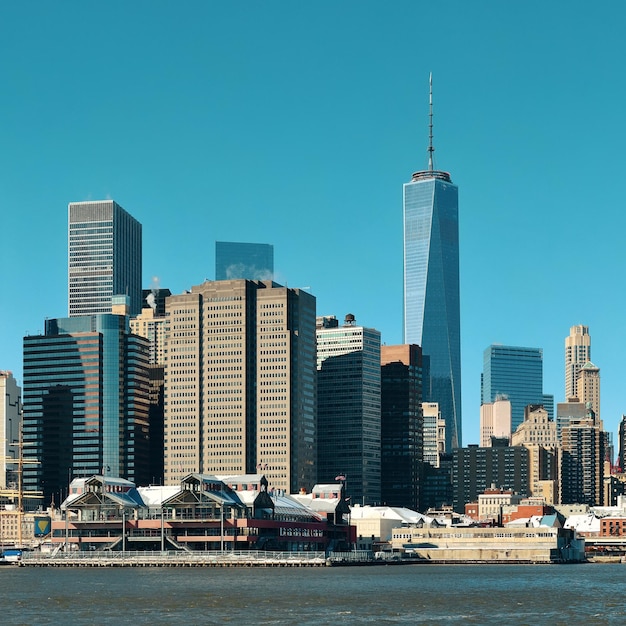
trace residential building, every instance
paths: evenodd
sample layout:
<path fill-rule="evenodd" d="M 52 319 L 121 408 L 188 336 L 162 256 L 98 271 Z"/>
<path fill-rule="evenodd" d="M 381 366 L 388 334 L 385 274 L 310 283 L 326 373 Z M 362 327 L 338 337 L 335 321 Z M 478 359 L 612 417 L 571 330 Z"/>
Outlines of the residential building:
<path fill-rule="evenodd" d="M 417 511 L 420 504 L 420 490 L 423 461 L 423 420 L 421 408 L 421 348 L 416 345 L 399 345 L 395 346 L 381 346 L 381 501 L 389 506 L 404 506 Z"/>
<path fill-rule="evenodd" d="M 481 447 L 473 444 L 467 447 L 454 450 L 453 455 L 453 509 L 459 513 L 463 513 L 466 504 L 477 500 L 479 494 L 483 492 L 493 484 L 505 490 L 510 490 L 522 496 L 529 496 L 529 452 L 524 446 L 503 446 Z"/>
<path fill-rule="evenodd" d="M 423 354 L 429 357 L 429 377 L 424 379 L 424 402 L 439 402 L 442 416 L 446 423 L 446 452 L 462 445 L 460 329 L 458 194 L 458 187 L 453 184 L 449 173 L 434 169 L 432 135 L 432 84 L 431 80 L 430 103 L 430 132 L 428 169 L 414 173 L 410 182 L 403 184 L 404 249 L 404 343 L 421 345 Z"/>
<path fill-rule="evenodd" d="M 442 455 L 445 453 L 445 430 L 446 424 L 441 415 L 439 408 L 439 404 L 435 402 L 422 402 L 423 424 L 423 435 L 424 461 L 436 468 L 440 467 Z"/>
<path fill-rule="evenodd" d="M 149 482 L 148 412 L 149 408 L 148 357 L 148 342 L 143 338 L 129 333 L 127 316 L 110 314 L 84 316 L 46 320 L 44 334 L 24 337 L 23 435 L 25 464 L 23 471 L 24 490 L 43 491 L 44 504 L 61 502 L 70 477 L 95 474 L 120 475 L 134 481 Z"/>
<path fill-rule="evenodd" d="M 483 522 L 489 521 L 496 525 L 501 526 L 503 522 L 503 508 L 518 504 L 522 501 L 522 497 L 511 490 L 502 489 L 493 484 L 482 493 L 478 495 L 478 520 Z"/>
<path fill-rule="evenodd" d="M 168 297 L 166 307 L 170 327 L 166 341 L 165 383 L 164 470 L 166 485 L 177 484 L 189 473 L 218 474 L 247 474 L 262 469 L 275 488 L 294 493 L 303 488 L 309 491 L 316 482 L 317 433 L 316 428 L 315 331 L 315 297 L 304 291 L 286 288 L 271 281 L 241 280 L 207 281 L 182 294 Z"/>
<path fill-rule="evenodd" d="M 571 326 L 569 336 L 565 338 L 565 398 L 576 397 L 578 392 L 577 384 L 579 371 L 587 362 L 591 361 L 591 340 L 588 326 L 580 325 Z"/>
<path fill-rule="evenodd" d="M 596 420 L 601 420 L 600 405 L 600 369 L 591 362 L 587 362 L 578 370 L 577 385 L 577 396 L 578 400 L 587 406 L 589 405 L 594 412 Z"/>
<path fill-rule="evenodd" d="M 19 459 L 19 439 L 21 427 L 21 407 L 22 397 L 21 390 L 11 371 L 5 370 L 0 370 L 0 455 L 0 489 L 16 489 L 17 472 L 18 468 L 12 459 Z"/>
<path fill-rule="evenodd" d="M 587 416 L 587 409 L 584 402 L 580 402 L 577 397 L 569 397 L 566 402 L 560 403 L 557 404 L 557 414 L 556 419 L 557 437 L 560 443 L 562 436 L 562 430 L 570 424 L 570 422 L 577 421 L 583 419 Z"/>
<path fill-rule="evenodd" d="M 215 280 L 245 279 L 266 281 L 274 279 L 274 252 L 273 245 L 257 243 L 215 242 Z"/>
<path fill-rule="evenodd" d="M 558 481 L 559 443 L 557 435 L 556 423 L 550 419 L 546 410 L 540 405 L 529 405 L 525 410 L 525 419 L 512 435 L 511 442 L 513 446 L 525 446 L 529 451 L 529 468 L 530 496 L 545 497 L 546 501 L 552 504 L 558 501 Z"/>
<path fill-rule="evenodd" d="M 111 299 L 113 295 L 126 294 L 130 299 L 130 314 L 135 315 L 141 311 L 142 286 L 142 225 L 113 200 L 70 203 L 68 208 L 69 284 L 69 317 L 111 313 Z"/>
<path fill-rule="evenodd" d="M 560 489 L 561 503 L 580 503 L 592 506 L 604 505 L 603 493 L 605 450 L 606 438 L 592 409 L 588 408 L 586 417 L 578 420 L 571 420 L 568 425 L 562 428 L 561 437 Z"/>
<path fill-rule="evenodd" d="M 347 478 L 346 492 L 352 503 L 379 504 L 381 499 L 381 347 L 380 334 L 378 330 L 357 325 L 354 315 L 346 314 L 343 326 L 339 324 L 336 316 L 318 317 L 316 327 L 317 345 L 318 423 L 318 480 L 323 483 L 332 482 L 339 474 Z"/>
<path fill-rule="evenodd" d="M 504 396 L 497 396 L 494 402 L 483 403 L 480 408 L 480 445 L 483 447 L 491 446 L 491 440 L 493 436 L 499 439 L 505 438 L 510 441 L 511 435 L 511 402 Z"/>
<path fill-rule="evenodd" d="M 529 405 L 543 405 L 552 417 L 551 409 L 552 399 L 543 395 L 543 351 L 539 348 L 533 348 L 493 344 L 484 351 L 483 368 L 481 379 L 481 404 L 492 403 L 500 396 L 505 396 L 511 402 L 511 433 L 523 422 L 525 407 Z"/>

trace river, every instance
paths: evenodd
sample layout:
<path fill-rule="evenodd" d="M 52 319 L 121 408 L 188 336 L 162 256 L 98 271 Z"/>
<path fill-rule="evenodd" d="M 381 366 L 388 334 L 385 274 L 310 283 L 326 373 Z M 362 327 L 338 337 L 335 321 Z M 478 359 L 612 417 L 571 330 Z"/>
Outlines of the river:
<path fill-rule="evenodd" d="M 622 624 L 626 618 L 625 596 L 626 564 L 444 566 L 415 564 L 364 567 L 294 568 L 54 568 L 0 567 L 0 622 L 5 625 L 76 624 L 275 624 L 328 624 L 337 623 L 406 624 Z"/>

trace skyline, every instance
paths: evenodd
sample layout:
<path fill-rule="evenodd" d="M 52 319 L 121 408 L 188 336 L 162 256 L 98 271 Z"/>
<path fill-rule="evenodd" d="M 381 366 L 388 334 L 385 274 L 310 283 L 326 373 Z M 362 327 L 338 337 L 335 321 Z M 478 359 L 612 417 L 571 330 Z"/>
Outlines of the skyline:
<path fill-rule="evenodd" d="M 513 7 L 487 1 L 479 8 L 451 1 L 444 21 L 436 8 L 400 1 L 382 10 L 376 2 L 346 2 L 339 6 L 324 2 L 312 7 L 289 4 L 223 6 L 189 2 L 182 10 L 164 2 L 92 6 L 70 1 L 57 8 L 38 2 L 35 13 L 15 4 L 2 7 L 0 47 L 11 62 L 4 72 L 6 97 L 0 107 L 0 200 L 4 209 L 0 322 L 0 368 L 12 370 L 22 385 L 22 337 L 42 332 L 45 318 L 63 317 L 67 310 L 67 205 L 74 201 L 114 199 L 143 225 L 143 288 L 150 288 L 154 277 L 175 295 L 213 275 L 215 241 L 265 242 L 274 246 L 276 281 L 289 287 L 310 287 L 320 316 L 354 314 L 358 324 L 379 330 L 386 345 L 402 343 L 402 185 L 428 163 L 428 76 L 433 73 L 435 168 L 451 172 L 459 194 L 463 444 L 479 442 L 480 378 L 483 351 L 492 344 L 543 348 L 544 392 L 564 401 L 564 342 L 572 325 L 588 325 L 593 344 L 592 360 L 602 373 L 602 420 L 616 441 L 617 425 L 626 408 L 621 360 L 626 338 L 620 313 L 626 302 L 618 283 L 623 218 L 616 189 L 622 170 L 624 80 L 620 25 L 626 11 L 622 5 L 570 3 L 567 12 L 535 2 Z"/>

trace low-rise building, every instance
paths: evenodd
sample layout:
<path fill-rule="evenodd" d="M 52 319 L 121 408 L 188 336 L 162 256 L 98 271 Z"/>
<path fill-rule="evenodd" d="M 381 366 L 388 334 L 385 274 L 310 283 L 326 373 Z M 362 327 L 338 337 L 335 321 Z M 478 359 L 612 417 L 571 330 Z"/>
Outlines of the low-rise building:
<path fill-rule="evenodd" d="M 64 516 L 52 521 L 52 543 L 70 550 L 238 550 L 323 551 L 348 549 L 354 540 L 354 533 L 342 511 L 349 510 L 343 498 L 337 502 L 332 516 L 318 514 L 291 496 L 279 490 L 270 492 L 265 476 L 260 474 L 229 476 L 188 474 L 178 487 L 136 487 L 133 483 L 119 478 L 95 476 L 85 479 L 75 479 L 70 486 L 70 495 L 61 506 Z"/>
<path fill-rule="evenodd" d="M 533 528 L 524 526 L 520 528 L 462 527 L 441 528 L 425 527 L 398 528 L 393 530 L 392 544 L 394 551 L 402 552 L 430 562 L 448 562 L 452 563 L 485 562 L 547 563 L 560 562 L 584 562 L 584 540 L 577 537 L 573 530 L 543 526 Z"/>

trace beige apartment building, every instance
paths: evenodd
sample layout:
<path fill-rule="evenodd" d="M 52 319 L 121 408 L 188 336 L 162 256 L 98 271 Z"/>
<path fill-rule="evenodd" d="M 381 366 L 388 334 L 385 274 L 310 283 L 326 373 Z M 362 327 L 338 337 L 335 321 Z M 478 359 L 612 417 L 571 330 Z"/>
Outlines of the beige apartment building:
<path fill-rule="evenodd" d="M 170 296 L 165 303 L 170 325 L 165 344 L 165 401 L 164 468 L 166 485 L 177 484 L 190 472 L 222 475 L 263 473 L 273 488 L 296 492 L 303 488 L 310 492 L 316 481 L 316 386 L 315 298 L 306 292 L 287 288 L 270 281 L 239 280 L 208 281 L 181 295 Z"/>
<path fill-rule="evenodd" d="M 586 405 L 590 404 L 591 408 L 594 412 L 598 425 L 602 428 L 600 408 L 600 369 L 591 362 L 586 362 L 580 369 L 578 373 L 577 384 L 577 397 L 579 401 Z"/>
<path fill-rule="evenodd" d="M 530 405 L 525 408 L 524 420 L 512 435 L 512 446 L 525 446 L 529 451 L 529 480 L 531 496 L 544 497 L 548 503 L 556 503 L 558 499 L 558 493 L 559 443 L 557 433 L 556 423 L 549 419 L 548 412 L 541 406 Z"/>

